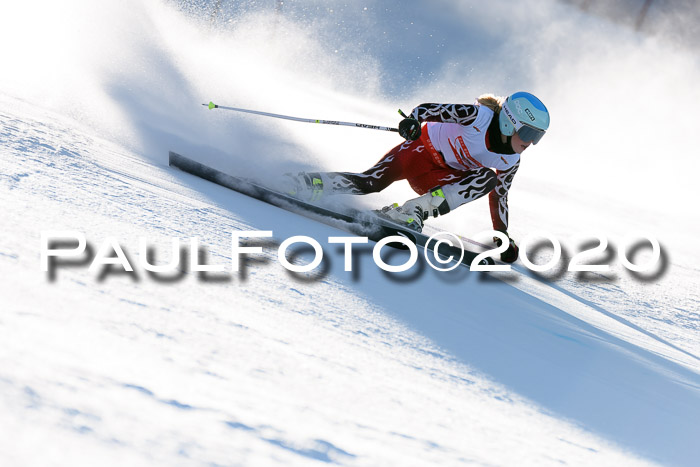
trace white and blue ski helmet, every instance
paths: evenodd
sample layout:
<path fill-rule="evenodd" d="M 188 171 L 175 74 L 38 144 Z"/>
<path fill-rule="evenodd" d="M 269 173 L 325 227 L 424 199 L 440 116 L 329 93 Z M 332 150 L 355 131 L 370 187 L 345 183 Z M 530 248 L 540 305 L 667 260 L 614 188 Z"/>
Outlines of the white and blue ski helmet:
<path fill-rule="evenodd" d="M 511 136 L 516 132 L 523 141 L 537 144 L 544 135 L 550 124 L 550 118 L 548 110 L 542 102 L 535 96 L 526 92 L 518 92 L 507 97 L 503 104 L 499 117 L 499 125 L 501 133 L 506 136 Z"/>

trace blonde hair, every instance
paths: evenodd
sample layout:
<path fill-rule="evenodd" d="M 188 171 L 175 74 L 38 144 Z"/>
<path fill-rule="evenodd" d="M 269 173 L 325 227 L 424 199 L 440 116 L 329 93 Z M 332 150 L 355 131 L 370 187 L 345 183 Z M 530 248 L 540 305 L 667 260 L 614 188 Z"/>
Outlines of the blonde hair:
<path fill-rule="evenodd" d="M 481 105 L 485 106 L 492 110 L 495 114 L 499 114 L 502 107 L 503 102 L 505 101 L 505 97 L 498 96 L 489 93 L 483 94 L 477 98 L 477 102 Z"/>

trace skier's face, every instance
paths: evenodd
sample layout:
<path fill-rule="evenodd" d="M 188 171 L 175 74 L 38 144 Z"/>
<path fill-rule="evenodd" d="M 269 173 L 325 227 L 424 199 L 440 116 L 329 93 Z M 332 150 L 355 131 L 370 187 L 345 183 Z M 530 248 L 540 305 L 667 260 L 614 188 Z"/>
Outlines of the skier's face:
<path fill-rule="evenodd" d="M 511 140 L 511 144 L 512 148 L 516 153 L 520 154 L 531 145 L 531 142 L 524 142 L 520 137 L 517 132 L 513 134 Z"/>

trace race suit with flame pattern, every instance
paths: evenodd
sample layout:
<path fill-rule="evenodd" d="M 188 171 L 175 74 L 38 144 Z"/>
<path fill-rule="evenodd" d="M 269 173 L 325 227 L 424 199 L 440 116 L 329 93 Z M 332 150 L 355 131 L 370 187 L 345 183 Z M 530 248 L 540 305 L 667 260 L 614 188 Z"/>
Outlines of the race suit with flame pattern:
<path fill-rule="evenodd" d="M 411 116 L 423 124 L 420 138 L 415 141 L 406 141 L 392 149 L 371 168 L 362 173 L 334 172 L 322 174 L 324 189 L 338 193 L 367 194 L 381 191 L 397 180 L 406 179 L 414 190 L 421 195 L 438 186 L 442 188 L 451 211 L 459 206 L 489 194 L 490 210 L 494 229 L 505 232 L 508 226 L 508 209 L 507 196 L 520 161 L 520 156 L 511 149 L 510 142 L 504 143 L 493 111 L 485 106 L 477 104 L 429 104 L 420 105 L 411 111 Z"/>

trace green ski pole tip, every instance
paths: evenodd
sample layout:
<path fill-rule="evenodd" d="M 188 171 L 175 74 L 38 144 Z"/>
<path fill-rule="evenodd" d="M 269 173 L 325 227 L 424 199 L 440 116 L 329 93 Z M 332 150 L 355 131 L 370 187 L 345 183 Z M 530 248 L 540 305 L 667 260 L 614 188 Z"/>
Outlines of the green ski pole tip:
<path fill-rule="evenodd" d="M 210 101 L 209 105 L 208 103 L 208 107 L 209 109 L 213 109 L 217 106 L 212 102 Z"/>

